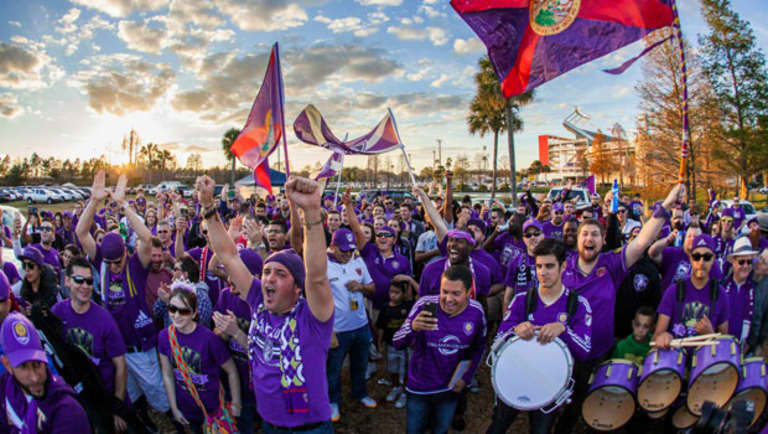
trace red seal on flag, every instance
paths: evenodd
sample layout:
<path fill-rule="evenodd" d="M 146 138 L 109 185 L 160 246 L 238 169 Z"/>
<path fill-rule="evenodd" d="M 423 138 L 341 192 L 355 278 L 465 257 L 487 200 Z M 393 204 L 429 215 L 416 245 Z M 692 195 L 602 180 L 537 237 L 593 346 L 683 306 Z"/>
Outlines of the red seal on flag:
<path fill-rule="evenodd" d="M 557 34 L 567 29 L 575 20 L 579 12 L 581 4 L 581 0 L 531 0 L 529 5 L 530 25 L 534 32 L 539 35 L 544 36 Z"/>

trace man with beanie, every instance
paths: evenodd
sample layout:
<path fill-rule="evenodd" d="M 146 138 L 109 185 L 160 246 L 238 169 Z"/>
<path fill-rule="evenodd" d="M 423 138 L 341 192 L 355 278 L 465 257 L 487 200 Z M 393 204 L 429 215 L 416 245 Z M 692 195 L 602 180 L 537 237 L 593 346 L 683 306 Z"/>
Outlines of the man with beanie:
<path fill-rule="evenodd" d="M 266 259 L 260 280 L 251 273 L 237 254 L 236 247 L 219 218 L 213 198 L 214 180 L 204 175 L 195 182 L 203 217 L 208 224 L 209 236 L 213 248 L 221 258 L 233 284 L 252 308 L 251 323 L 248 335 L 248 346 L 253 384 L 259 414 L 263 418 L 262 427 L 265 432 L 273 433 L 308 432 L 332 432 L 325 363 L 316 362 L 327 359 L 334 322 L 334 302 L 327 275 L 327 256 L 321 253 L 326 250 L 320 201 L 322 190 L 316 182 L 305 178 L 291 177 L 285 185 L 286 197 L 303 211 L 303 243 L 304 261 L 292 250 L 275 251 Z"/>
<path fill-rule="evenodd" d="M 163 383 L 156 349 L 157 335 L 150 308 L 146 304 L 146 281 L 150 269 L 151 253 L 151 233 L 136 213 L 128 207 L 125 197 L 126 177 L 122 174 L 114 191 L 110 192 L 105 188 L 103 171 L 99 171 L 94 178 L 91 198 L 76 228 L 77 234 L 84 251 L 95 266 L 100 267 L 102 298 L 104 305 L 116 321 L 126 346 L 126 362 L 128 370 L 127 389 L 129 397 L 146 422 L 145 402 L 138 400 L 143 393 L 150 406 L 160 413 L 170 412 L 170 407 Z M 97 245 L 89 230 L 92 224 L 97 204 L 110 195 L 123 211 L 137 236 L 136 252 L 129 256 L 123 238 L 113 231 L 105 235 L 101 244 Z"/>
<path fill-rule="evenodd" d="M 8 371 L 0 376 L 0 426 L 10 426 L 16 432 L 33 432 L 40 433 L 75 434 L 92 433 L 91 426 L 84 410 L 76 398 L 74 390 L 59 377 L 51 374 L 46 356 L 36 329 L 28 319 L 19 313 L 11 313 L 4 320 L 0 329 L 0 338 L 5 354 L 1 361 Z"/>

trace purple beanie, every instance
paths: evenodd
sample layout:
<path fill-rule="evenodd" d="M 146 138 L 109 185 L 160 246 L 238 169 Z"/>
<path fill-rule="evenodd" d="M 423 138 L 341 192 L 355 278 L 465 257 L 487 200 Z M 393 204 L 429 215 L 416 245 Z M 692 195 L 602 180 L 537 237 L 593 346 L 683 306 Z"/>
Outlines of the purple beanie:
<path fill-rule="evenodd" d="M 271 262 L 275 262 L 279 263 L 287 268 L 293 277 L 298 287 L 303 291 L 305 290 L 305 282 L 306 274 L 302 258 L 292 249 L 290 248 L 275 252 L 268 256 L 264 263 L 265 265 Z"/>
<path fill-rule="evenodd" d="M 250 273 L 257 277 L 261 276 L 263 265 L 263 260 L 256 250 L 244 248 L 240 249 L 238 253 L 240 258 L 248 269 Z"/>
<path fill-rule="evenodd" d="M 101 246 L 101 251 L 103 259 L 114 261 L 122 258 L 125 248 L 125 243 L 121 235 L 113 232 L 108 232 L 103 238 Z"/>

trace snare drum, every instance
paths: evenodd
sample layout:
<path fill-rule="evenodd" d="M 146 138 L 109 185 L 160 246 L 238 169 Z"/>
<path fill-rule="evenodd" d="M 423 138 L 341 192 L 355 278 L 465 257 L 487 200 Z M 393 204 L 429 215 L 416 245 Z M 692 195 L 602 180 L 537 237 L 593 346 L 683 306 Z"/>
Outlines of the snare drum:
<path fill-rule="evenodd" d="M 649 352 L 644 359 L 637 390 L 637 396 L 638 404 L 648 412 L 658 412 L 668 408 L 677 398 L 681 391 L 686 367 L 687 357 L 683 350 L 679 349 L 654 349 Z"/>
<path fill-rule="evenodd" d="M 768 377 L 766 377 L 766 364 L 761 356 L 744 359 L 742 365 L 740 382 L 734 395 L 729 402 L 728 407 L 729 409 L 736 401 L 747 400 L 754 402 L 754 415 L 750 425 L 754 424 L 764 411 L 768 400 Z"/>
<path fill-rule="evenodd" d="M 491 368 L 492 384 L 498 398 L 511 407 L 525 411 L 540 410 L 545 413 L 549 413 L 568 400 L 573 392 L 574 382 L 572 378 L 573 359 L 565 343 L 557 338 L 547 344 L 541 344 L 535 339 L 525 340 L 511 334 L 504 340 L 494 345 L 488 356 L 487 363 Z"/>
<path fill-rule="evenodd" d="M 731 336 L 722 336 L 715 339 L 717 341 L 717 345 L 704 345 L 696 349 L 692 357 L 688 394 L 686 404 L 690 412 L 696 416 L 700 416 L 703 401 L 710 401 L 720 408 L 733 396 L 739 382 L 740 354 L 740 348 L 736 339 Z"/>
<path fill-rule="evenodd" d="M 636 408 L 635 397 L 637 386 L 638 367 L 634 362 L 623 359 L 613 359 L 602 363 L 596 368 L 589 381 L 590 386 L 582 406 L 582 414 L 587 424 L 594 429 L 602 431 L 614 430 L 620 428 L 632 418 Z"/>

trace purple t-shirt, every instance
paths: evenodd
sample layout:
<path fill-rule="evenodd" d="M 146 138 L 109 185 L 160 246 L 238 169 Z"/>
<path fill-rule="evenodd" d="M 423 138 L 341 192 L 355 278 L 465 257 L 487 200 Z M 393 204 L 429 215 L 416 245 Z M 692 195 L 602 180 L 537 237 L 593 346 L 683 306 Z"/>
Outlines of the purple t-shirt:
<path fill-rule="evenodd" d="M 689 278 L 685 282 L 685 293 L 682 303 L 682 308 L 678 306 L 676 285 L 671 285 L 666 289 L 656 312 L 669 316 L 670 320 L 668 331 L 677 337 L 696 336 L 695 325 L 705 314 L 709 319 L 715 332 L 719 325 L 728 321 L 729 313 L 728 299 L 722 287 L 718 285 L 719 294 L 714 304 L 710 296 L 710 285 L 709 281 L 702 289 L 695 288 Z"/>
<path fill-rule="evenodd" d="M 526 249 L 525 244 L 521 241 L 517 240 L 508 232 L 503 232 L 496 237 L 493 243 L 493 251 L 491 252 L 502 267 L 502 268 L 506 268 L 511 260 L 520 254 L 525 253 Z"/>
<path fill-rule="evenodd" d="M 477 263 L 479 263 L 487 267 L 490 273 L 490 284 L 493 285 L 499 283 L 503 283 L 505 278 L 505 269 L 501 267 L 497 260 L 489 253 L 483 249 L 474 249 L 470 254 L 471 258 Z"/>
<path fill-rule="evenodd" d="M 237 320 L 238 327 L 247 335 L 250 324 L 251 312 L 250 306 L 237 295 L 232 293 L 230 288 L 226 288 L 220 292 L 218 301 L 213 311 L 219 312 L 226 315 L 228 310 L 232 311 Z M 252 383 L 250 379 L 250 370 L 247 349 L 243 347 L 234 339 L 230 339 L 227 343 L 231 355 L 237 368 L 240 379 L 241 389 L 242 394 L 248 393 L 253 394 Z M 243 401 L 246 402 L 245 395 Z"/>
<path fill-rule="evenodd" d="M 191 334 L 176 333 L 177 340 L 182 352 L 182 358 L 189 368 L 189 372 L 200 399 L 209 415 L 219 408 L 219 395 L 220 379 L 222 371 L 221 366 L 230 360 L 231 356 L 224 342 L 210 330 L 198 324 Z M 194 400 L 188 390 L 186 384 L 178 367 L 170 345 L 168 328 L 158 334 L 158 352 L 168 358 L 174 373 L 175 380 L 176 400 L 179 409 L 190 422 L 202 423 L 204 419 L 203 413 Z"/>
<path fill-rule="evenodd" d="M 543 223 L 543 231 L 546 237 L 559 239 L 562 240 L 563 236 L 563 230 L 564 222 L 559 225 L 555 225 L 552 221 L 548 221 Z"/>
<path fill-rule="evenodd" d="M 728 275 L 729 270 L 730 272 L 731 265 L 729 261 L 727 261 L 727 257 L 732 253 L 735 241 L 733 238 L 726 240 L 719 236 L 712 237 L 715 243 L 715 253 L 722 271 L 722 276 Z"/>
<path fill-rule="evenodd" d="M 526 319 L 526 293 L 520 293 L 514 296 L 498 328 L 497 338 L 512 330 L 519 324 L 528 320 L 535 326 L 542 326 L 550 323 L 559 322 L 565 326 L 565 330 L 559 337 L 568 347 L 572 355 L 579 361 L 585 360 L 591 350 L 592 320 L 592 310 L 586 298 L 579 296 L 576 310 L 569 321 L 567 311 L 567 301 L 569 290 L 565 288 L 561 295 L 556 301 L 549 305 L 545 304 L 537 294 L 537 301 L 532 313 Z"/>
<path fill-rule="evenodd" d="M 156 346 L 157 333 L 152 318 L 151 310 L 147 307 L 145 292 L 146 280 L 151 266 L 144 267 L 136 253 L 128 257 L 123 271 L 117 275 L 113 274 L 108 267 L 104 267 L 104 271 L 101 289 L 105 307 L 114 318 L 116 322 L 127 347 L 140 347 L 141 351 L 145 351 Z M 101 246 L 99 244 L 94 262 L 95 266 L 100 267 L 102 260 Z"/>
<path fill-rule="evenodd" d="M 755 289 L 753 285 L 752 279 L 748 278 L 742 285 L 737 285 L 732 276 L 732 274 L 724 285 L 724 290 L 727 295 L 728 305 L 728 334 L 732 335 L 738 338 L 743 342 L 748 338 L 751 321 L 754 315 L 755 293 Z"/>
<path fill-rule="evenodd" d="M 666 288 L 670 285 L 678 281 L 686 279 L 690 277 L 691 267 L 690 261 L 688 256 L 682 248 L 678 247 L 665 247 L 662 253 L 662 261 L 658 266 L 662 279 L 660 284 L 660 288 Z M 713 265 L 710 271 L 709 277 L 718 281 L 722 279 L 723 275 L 718 261 L 714 261 Z"/>
<path fill-rule="evenodd" d="M 738 228 L 739 226 L 745 218 L 746 216 L 745 211 L 740 207 L 742 206 L 737 206 L 733 207 L 732 205 L 733 215 L 733 226 L 734 228 Z"/>
<path fill-rule="evenodd" d="M 529 255 L 527 251 L 522 254 L 517 256 L 510 262 L 506 272 L 505 281 L 505 286 L 513 288 L 515 294 L 526 292 L 531 288 L 538 288 L 538 280 L 536 270 L 535 257 Z"/>
<path fill-rule="evenodd" d="M 419 285 L 418 296 L 433 295 L 439 295 L 440 291 L 442 273 L 450 266 L 449 259 L 445 257 L 430 263 L 424 268 Z M 470 267 L 474 280 L 476 292 L 476 296 L 487 296 L 490 290 L 491 281 L 490 272 L 486 266 L 470 257 Z"/>
<path fill-rule="evenodd" d="M 306 300 L 301 297 L 289 314 L 280 315 L 273 314 L 264 307 L 259 281 L 255 277 L 247 298 L 252 312 L 248 338 L 252 377 L 258 412 L 265 421 L 277 426 L 292 427 L 330 420 L 330 405 L 325 363 L 330 345 L 334 321 L 333 315 L 325 322 L 319 321 L 312 313 Z"/>
<path fill-rule="evenodd" d="M 398 349 L 410 347 L 414 350 L 409 364 L 406 391 L 417 394 L 433 394 L 447 391 L 453 374 L 459 363 L 465 360 L 471 361 L 469 368 L 462 378 L 468 386 L 481 358 L 486 345 L 486 323 L 483 309 L 480 303 L 470 299 L 468 306 L 459 314 L 451 317 L 438 306 L 437 312 L 438 330 L 430 331 L 413 331 L 411 327 L 412 321 L 424 307 L 426 302 L 439 304 L 439 295 L 428 295 L 417 300 L 404 323 L 393 337 L 393 346 Z"/>
<path fill-rule="evenodd" d="M 90 303 L 89 309 L 84 314 L 79 314 L 72 309 L 70 300 L 63 300 L 54 305 L 51 311 L 64 323 L 63 330 L 65 339 L 85 352 L 89 358 L 100 370 L 106 389 L 112 395 L 115 389 L 115 367 L 112 359 L 124 355 L 126 351 L 125 344 L 115 321 L 106 309 L 94 303 Z"/>
<path fill-rule="evenodd" d="M 61 273 L 61 265 L 59 259 L 58 251 L 54 248 L 45 249 L 42 244 L 38 243 L 39 244 L 32 244 L 31 247 L 35 247 L 42 253 L 45 263 L 51 265 L 57 273 Z"/>
<path fill-rule="evenodd" d="M 7 262 L 3 262 L 3 270 L 10 284 L 13 285 L 17 282 L 21 280 L 21 277 L 16 267 L 13 263 Z"/>
<path fill-rule="evenodd" d="M 221 280 L 211 272 L 208 271 L 208 265 L 214 253 L 211 249 L 207 249 L 206 254 L 205 263 L 201 265 L 201 259 L 205 248 L 197 247 L 186 251 L 186 253 L 196 260 L 202 269 L 205 270 L 205 281 L 209 288 L 209 297 L 211 301 L 218 300 L 219 292 L 222 287 Z"/>
<path fill-rule="evenodd" d="M 373 242 L 368 242 L 361 251 L 361 255 L 375 285 L 375 291 L 371 299 L 375 309 L 380 309 L 389 301 L 389 287 L 391 278 L 399 274 L 404 274 L 412 277 L 411 268 L 408 259 L 403 255 L 393 252 L 393 256 L 386 258 L 382 256 Z"/>
<path fill-rule="evenodd" d="M 614 313 L 617 291 L 629 271 L 625 262 L 625 247 L 611 252 L 600 253 L 597 262 L 589 274 L 584 275 L 578 267 L 578 255 L 572 257 L 566 261 L 566 268 L 563 274 L 562 282 L 565 287 L 576 292 L 587 299 L 593 311 L 592 348 L 587 360 L 595 359 L 610 351 L 613 345 L 614 323 Z"/>

